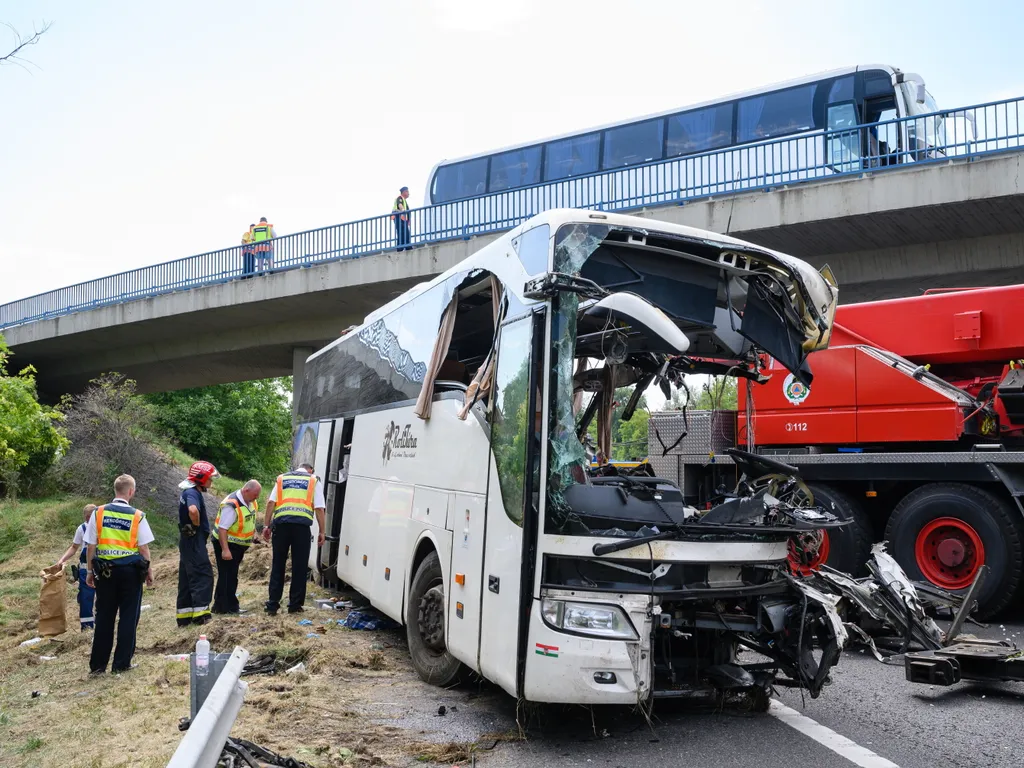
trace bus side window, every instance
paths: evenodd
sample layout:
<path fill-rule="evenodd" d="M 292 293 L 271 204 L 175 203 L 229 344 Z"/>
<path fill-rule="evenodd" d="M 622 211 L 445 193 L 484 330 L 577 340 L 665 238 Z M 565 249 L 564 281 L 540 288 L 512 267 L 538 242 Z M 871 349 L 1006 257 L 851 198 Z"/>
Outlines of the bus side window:
<path fill-rule="evenodd" d="M 741 100 L 738 107 L 737 128 L 737 141 L 741 143 L 777 137 L 814 128 L 814 99 L 817 83 L 812 83 Z"/>
<path fill-rule="evenodd" d="M 494 407 L 492 413 L 492 450 L 494 455 L 504 509 L 508 517 L 519 526 L 523 523 L 528 440 L 534 435 L 534 414 L 529 414 L 533 317 L 529 315 L 504 325 L 501 330 L 495 379 Z"/>
<path fill-rule="evenodd" d="M 847 172 L 859 170 L 861 158 L 861 129 L 857 129 L 858 123 L 856 109 L 852 102 L 829 105 L 827 112 L 828 137 L 827 142 L 828 164 L 837 172 Z"/>
<path fill-rule="evenodd" d="M 546 181 L 557 180 L 598 171 L 601 134 L 595 133 L 582 136 L 573 137 L 549 143 L 546 148 L 544 177 Z"/>

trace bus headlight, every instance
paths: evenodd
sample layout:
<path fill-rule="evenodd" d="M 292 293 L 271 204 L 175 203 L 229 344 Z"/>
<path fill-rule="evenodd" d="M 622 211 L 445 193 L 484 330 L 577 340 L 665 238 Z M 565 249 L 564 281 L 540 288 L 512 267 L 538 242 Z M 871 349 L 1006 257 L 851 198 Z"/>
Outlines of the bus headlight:
<path fill-rule="evenodd" d="M 620 607 L 613 605 L 557 600 L 544 598 L 542 602 L 541 611 L 545 622 L 553 628 L 573 633 L 610 639 L 639 640 L 638 636 L 626 614 Z"/>

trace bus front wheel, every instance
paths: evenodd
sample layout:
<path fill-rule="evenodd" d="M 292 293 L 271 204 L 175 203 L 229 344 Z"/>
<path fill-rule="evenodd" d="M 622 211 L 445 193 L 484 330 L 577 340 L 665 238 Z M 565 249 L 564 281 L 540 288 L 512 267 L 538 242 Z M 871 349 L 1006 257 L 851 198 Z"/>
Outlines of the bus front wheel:
<path fill-rule="evenodd" d="M 406 611 L 406 628 L 408 645 L 414 668 L 424 681 L 444 688 L 459 681 L 462 663 L 448 652 L 445 643 L 445 600 L 443 578 L 439 559 L 436 552 L 431 552 L 420 564 L 412 581 Z"/>

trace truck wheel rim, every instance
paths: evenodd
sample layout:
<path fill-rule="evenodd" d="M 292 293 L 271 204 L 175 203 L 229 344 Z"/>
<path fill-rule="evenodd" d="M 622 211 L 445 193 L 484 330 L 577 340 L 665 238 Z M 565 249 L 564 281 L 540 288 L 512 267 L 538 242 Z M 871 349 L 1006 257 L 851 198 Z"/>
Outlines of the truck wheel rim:
<path fill-rule="evenodd" d="M 443 587 L 439 585 L 428 589 L 420 600 L 418 608 L 418 630 L 425 645 L 432 651 L 441 652 L 445 651 L 444 636 L 444 598 Z"/>
<path fill-rule="evenodd" d="M 931 521 L 922 528 L 916 539 L 915 550 L 917 564 L 925 579 L 942 588 L 952 590 L 964 589 L 971 585 L 980 567 L 985 561 L 984 547 L 981 538 L 972 526 L 959 518 L 943 517 Z"/>
<path fill-rule="evenodd" d="M 830 546 L 829 535 L 827 531 L 822 531 L 823 536 L 821 544 L 817 553 L 810 563 L 803 564 L 796 552 L 792 539 L 790 539 L 788 557 L 791 572 L 804 576 L 808 576 L 813 572 L 818 570 L 821 564 L 827 562 L 830 550 Z"/>

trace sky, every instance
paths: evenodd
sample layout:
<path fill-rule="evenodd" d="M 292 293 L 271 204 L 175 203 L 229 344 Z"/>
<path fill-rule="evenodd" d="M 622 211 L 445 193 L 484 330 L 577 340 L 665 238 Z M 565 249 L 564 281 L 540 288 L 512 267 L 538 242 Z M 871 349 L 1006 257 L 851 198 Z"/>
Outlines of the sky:
<path fill-rule="evenodd" d="M 29 65 L 0 67 L 0 304 L 79 281 L 236 244 L 250 223 L 266 215 L 281 235 L 387 212 L 400 186 L 409 185 L 414 207 L 421 204 L 429 171 L 440 160 L 669 109 L 832 68 L 883 62 L 922 75 L 941 106 L 960 106 L 1024 94 L 1024 73 L 1018 55 L 1024 5 L 1002 0 L 968 5 L 950 2 L 744 2 L 503 0 L 434 0 L 371 2 L 312 0 L 286 4 L 259 0 L 156 3 L 114 0 L 0 0 L 0 19 L 25 33 L 49 20 L 54 25 L 26 55 Z M 13 40 L 0 26 L 0 56 Z"/>

